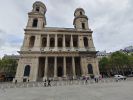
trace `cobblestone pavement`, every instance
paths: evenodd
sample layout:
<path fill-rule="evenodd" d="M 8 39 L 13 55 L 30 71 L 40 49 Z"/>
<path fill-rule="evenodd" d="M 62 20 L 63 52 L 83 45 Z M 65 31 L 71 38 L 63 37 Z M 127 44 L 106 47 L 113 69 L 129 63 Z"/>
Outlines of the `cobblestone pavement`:
<path fill-rule="evenodd" d="M 114 80 L 110 79 L 107 80 L 104 80 L 98 83 L 94 83 L 94 81 L 88 81 L 88 83 L 87 84 L 82 81 L 64 82 L 62 82 L 52 83 L 53 86 L 49 87 L 44 87 L 42 83 L 38 83 L 38 85 L 32 83 L 24 84 L 26 85 L 18 84 L 21 86 L 15 87 L 7 82 L 6 85 L 0 84 L 1 85 L 0 92 L 0 100 L 133 100 L 133 79 L 129 79 L 125 81 L 115 82 Z M 4 87 L 1 86 L 6 86 L 6 88 Z"/>

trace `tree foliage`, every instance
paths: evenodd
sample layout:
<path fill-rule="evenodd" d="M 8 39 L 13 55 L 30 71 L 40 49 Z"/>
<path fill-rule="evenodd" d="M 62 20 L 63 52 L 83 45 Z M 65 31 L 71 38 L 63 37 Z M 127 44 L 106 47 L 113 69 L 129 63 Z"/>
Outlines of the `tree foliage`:
<path fill-rule="evenodd" d="M 15 75 L 16 70 L 17 66 L 17 61 L 13 59 L 0 59 L 0 72 L 11 73 L 9 74 Z"/>
<path fill-rule="evenodd" d="M 104 74 L 106 73 L 106 75 L 122 74 L 126 75 L 129 74 L 130 74 L 131 71 L 133 71 L 133 54 L 130 54 L 129 56 L 129 54 L 117 51 L 117 52 L 112 53 L 110 57 L 107 58 L 103 57 L 99 62 L 99 67 L 100 71 Z"/>

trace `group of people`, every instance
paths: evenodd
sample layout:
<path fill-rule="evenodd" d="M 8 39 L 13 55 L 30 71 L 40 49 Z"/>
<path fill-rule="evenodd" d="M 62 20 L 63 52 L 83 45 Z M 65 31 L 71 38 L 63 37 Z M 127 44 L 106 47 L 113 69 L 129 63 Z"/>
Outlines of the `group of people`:
<path fill-rule="evenodd" d="M 93 79 L 94 79 L 95 83 L 98 83 L 99 81 L 100 79 L 101 81 L 102 77 L 101 75 L 95 75 Z M 85 83 L 88 83 L 88 80 L 93 78 L 88 77 L 85 77 Z"/>
<path fill-rule="evenodd" d="M 46 80 L 45 78 L 44 83 L 44 87 L 51 86 L 51 80 L 50 79 Z"/>

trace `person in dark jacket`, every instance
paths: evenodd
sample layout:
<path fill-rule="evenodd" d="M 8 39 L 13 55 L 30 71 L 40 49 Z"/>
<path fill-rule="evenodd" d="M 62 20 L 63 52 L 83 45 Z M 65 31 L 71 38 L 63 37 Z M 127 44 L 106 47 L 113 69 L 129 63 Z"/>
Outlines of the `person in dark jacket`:
<path fill-rule="evenodd" d="M 52 80 L 48 79 L 48 86 L 51 86 L 51 81 Z"/>
<path fill-rule="evenodd" d="M 46 87 L 47 86 L 47 82 L 45 78 L 44 83 L 44 87 Z"/>

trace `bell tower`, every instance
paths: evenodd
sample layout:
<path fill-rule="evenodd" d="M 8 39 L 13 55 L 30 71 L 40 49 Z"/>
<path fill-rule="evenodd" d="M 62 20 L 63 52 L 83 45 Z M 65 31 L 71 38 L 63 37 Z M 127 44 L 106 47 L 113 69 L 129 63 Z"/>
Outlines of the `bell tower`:
<path fill-rule="evenodd" d="M 36 1 L 33 5 L 33 7 L 32 11 L 28 13 L 28 17 L 29 17 L 26 29 L 41 29 L 45 27 L 46 23 L 46 19 L 45 14 L 47 10 L 45 5 L 41 2 L 40 1 Z"/>
<path fill-rule="evenodd" d="M 73 24 L 75 28 L 75 29 L 80 30 L 89 30 L 88 22 L 88 18 L 85 14 L 85 12 L 83 8 L 77 8 L 74 13 L 75 18 L 74 19 Z"/>

